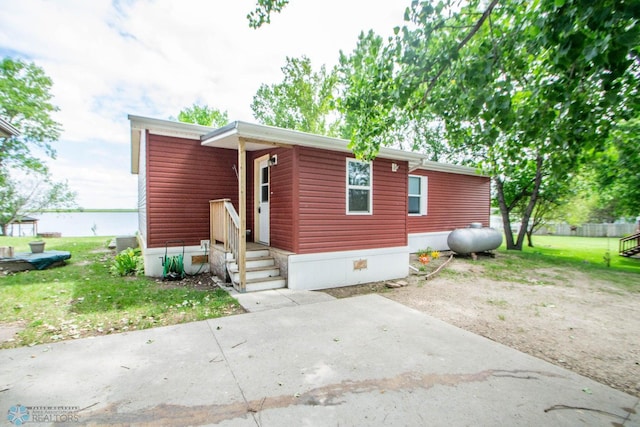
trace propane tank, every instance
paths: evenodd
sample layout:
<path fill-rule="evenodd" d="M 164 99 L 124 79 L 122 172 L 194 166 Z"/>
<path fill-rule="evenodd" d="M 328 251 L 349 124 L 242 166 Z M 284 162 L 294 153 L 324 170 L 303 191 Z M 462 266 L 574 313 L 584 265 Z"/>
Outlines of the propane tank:
<path fill-rule="evenodd" d="M 466 254 L 482 252 L 493 250 L 499 247 L 502 243 L 502 233 L 490 227 L 482 227 L 482 223 L 471 223 L 469 227 L 453 230 L 448 236 L 447 241 L 449 248 L 453 251 L 459 254 Z"/>

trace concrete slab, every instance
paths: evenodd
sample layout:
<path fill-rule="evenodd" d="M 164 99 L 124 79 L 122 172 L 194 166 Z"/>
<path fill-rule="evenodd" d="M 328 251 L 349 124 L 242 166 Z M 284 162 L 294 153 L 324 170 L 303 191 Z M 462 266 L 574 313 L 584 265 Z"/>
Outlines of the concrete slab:
<path fill-rule="evenodd" d="M 366 296 L 316 303 L 92 339 L 0 351 L 0 414 L 6 414 L 10 405 L 39 406 L 65 405 L 81 407 L 76 416 L 82 424 L 216 425 L 232 426 L 379 425 L 611 425 L 640 426 L 640 400 L 548 363 L 444 323 L 378 295 Z"/>
<path fill-rule="evenodd" d="M 256 312 L 300 305 L 311 304 L 333 300 L 335 298 L 325 293 L 321 292 L 301 290 L 293 290 L 285 288 L 257 292 L 239 293 L 234 291 L 229 293 L 236 298 L 243 308 L 250 312 Z"/>

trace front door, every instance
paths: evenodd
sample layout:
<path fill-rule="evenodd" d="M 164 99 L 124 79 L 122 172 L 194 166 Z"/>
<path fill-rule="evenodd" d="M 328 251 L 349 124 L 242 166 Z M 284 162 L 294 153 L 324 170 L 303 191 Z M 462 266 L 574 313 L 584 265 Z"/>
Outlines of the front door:
<path fill-rule="evenodd" d="M 269 209 L 270 187 L 270 179 L 268 163 L 269 155 L 266 155 L 255 160 L 254 163 L 255 176 L 254 180 L 255 186 L 255 204 L 256 208 L 254 225 L 256 230 L 256 237 L 258 242 L 270 245 L 270 222 Z"/>

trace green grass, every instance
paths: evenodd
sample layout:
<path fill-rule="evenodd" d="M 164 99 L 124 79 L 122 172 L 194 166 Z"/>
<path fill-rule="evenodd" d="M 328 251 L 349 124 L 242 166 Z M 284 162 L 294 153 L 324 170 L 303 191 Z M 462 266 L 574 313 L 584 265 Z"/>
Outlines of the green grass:
<path fill-rule="evenodd" d="M 534 236 L 534 248 L 525 247 L 522 251 L 507 251 L 504 245 L 498 250 L 496 258 L 481 257 L 472 263 L 482 268 L 475 271 L 451 271 L 445 270 L 441 274 L 450 278 L 480 276 L 494 281 L 520 283 L 534 286 L 561 285 L 571 287 L 575 278 L 598 282 L 603 292 L 640 292 L 640 259 L 620 257 L 617 253 L 618 238 L 588 238 L 565 236 Z M 609 268 L 603 258 L 608 249 L 611 253 L 611 262 Z M 496 305 L 495 300 L 488 303 Z"/>
<path fill-rule="evenodd" d="M 524 249 L 524 253 L 537 254 L 545 256 L 579 263 L 588 264 L 594 267 L 598 267 L 635 273 L 640 273 L 640 259 L 629 258 L 623 257 L 618 255 L 618 238 L 598 238 L 563 236 L 533 236 L 533 241 L 534 247 L 530 248 L 525 245 Z M 607 268 L 604 258 L 609 250 L 611 263 Z"/>
<path fill-rule="evenodd" d="M 509 281 L 539 286 L 555 284 L 572 278 L 578 273 L 587 275 L 591 279 L 601 281 L 625 291 L 640 292 L 640 259 L 627 258 L 619 256 L 617 252 L 618 239 L 562 236 L 534 236 L 533 240 L 534 248 L 524 247 L 523 251 L 507 251 L 503 245 L 498 251 L 498 255 L 495 262 L 482 263 L 484 276 L 490 279 L 500 281 Z M 611 263 L 608 267 L 604 259 L 607 250 L 611 251 Z"/>
<path fill-rule="evenodd" d="M 73 254 L 66 266 L 42 271 L 30 271 L 11 274 L 0 274 L 0 323 L 16 323 L 26 327 L 14 341 L 0 344 L 2 348 L 36 344 L 86 336 L 106 334 L 218 317 L 236 312 L 238 303 L 223 290 L 199 290 L 181 287 L 170 288 L 152 278 L 142 277 L 122 277 L 110 275 L 109 268 L 113 260 L 113 252 L 106 250 L 107 240 L 103 237 L 83 238 L 57 238 L 45 239 L 47 250 L 66 250 Z M 0 246 L 14 246 L 17 252 L 29 251 L 28 242 L 34 238 L 0 237 Z"/>

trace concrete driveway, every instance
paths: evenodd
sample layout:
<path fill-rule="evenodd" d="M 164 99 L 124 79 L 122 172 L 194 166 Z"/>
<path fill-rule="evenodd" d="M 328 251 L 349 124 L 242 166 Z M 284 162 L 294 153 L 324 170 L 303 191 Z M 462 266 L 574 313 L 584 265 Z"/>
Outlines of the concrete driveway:
<path fill-rule="evenodd" d="M 366 296 L 279 308 L 212 320 L 61 343 L 0 351 L 0 422 L 10 425 L 6 415 L 29 412 L 28 421 L 70 421 L 67 425 L 133 425 L 314 426 L 538 425 L 557 426 L 595 425 L 640 426 L 638 399 L 571 372 L 447 324 L 378 295 Z"/>

